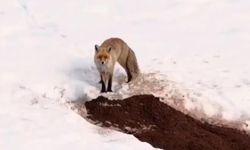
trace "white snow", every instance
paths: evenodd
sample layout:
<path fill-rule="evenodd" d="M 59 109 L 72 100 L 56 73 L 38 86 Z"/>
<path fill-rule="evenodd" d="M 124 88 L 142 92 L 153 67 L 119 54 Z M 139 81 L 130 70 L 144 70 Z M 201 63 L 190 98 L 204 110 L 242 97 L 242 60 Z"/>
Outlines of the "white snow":
<path fill-rule="evenodd" d="M 0 5 L 0 123 L 0 149 L 101 149 L 152 149 L 151 145 L 139 141 L 132 136 L 109 130 L 105 135 L 99 133 L 107 130 L 93 126 L 65 106 L 64 102 L 84 97 L 88 99 L 98 96 L 100 88 L 98 83 L 99 77 L 93 62 L 94 44 L 99 44 L 104 40 L 110 37 L 120 37 L 125 40 L 136 53 L 141 69 L 145 73 L 143 79 L 131 86 L 126 84 L 124 71 L 117 65 L 114 81 L 114 94 L 107 94 L 111 97 L 125 96 L 133 94 L 150 92 L 167 99 L 166 94 L 173 95 L 185 95 L 184 104 L 188 111 L 201 110 L 209 117 L 220 115 L 226 120 L 250 122 L 250 64 L 249 57 L 250 42 L 249 38 L 250 32 L 249 6 L 250 2 L 246 0 L 223 0 L 219 1 L 211 0 L 193 0 L 125 1 L 77 0 L 73 1 L 65 0 L 11 0 L 5 1 L 1 0 Z M 147 85 L 145 89 L 140 89 L 141 84 Z"/>

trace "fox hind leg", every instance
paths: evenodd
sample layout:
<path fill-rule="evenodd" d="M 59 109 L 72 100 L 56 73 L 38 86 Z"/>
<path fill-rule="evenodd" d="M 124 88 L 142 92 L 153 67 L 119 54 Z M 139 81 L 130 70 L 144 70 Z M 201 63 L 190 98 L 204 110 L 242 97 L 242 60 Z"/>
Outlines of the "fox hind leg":
<path fill-rule="evenodd" d="M 132 76 L 131 73 L 127 67 L 126 70 L 128 80 L 127 83 L 128 83 L 132 80 Z"/>

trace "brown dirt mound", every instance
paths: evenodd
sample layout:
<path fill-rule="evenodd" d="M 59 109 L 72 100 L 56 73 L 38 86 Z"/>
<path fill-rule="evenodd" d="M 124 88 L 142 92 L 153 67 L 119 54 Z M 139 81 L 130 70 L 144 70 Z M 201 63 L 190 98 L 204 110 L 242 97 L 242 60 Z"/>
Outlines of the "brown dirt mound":
<path fill-rule="evenodd" d="M 250 150 L 250 137 L 246 134 L 234 129 L 215 126 L 200 122 L 182 113 L 163 103 L 157 98 L 151 95 L 142 95 L 138 96 L 134 96 L 123 100 L 109 100 L 106 98 L 101 96 L 91 101 L 84 103 L 88 114 L 88 118 L 98 123 L 102 122 L 102 126 L 119 128 L 122 131 L 126 133 L 132 134 L 140 140 L 149 143 L 155 147 L 164 149 L 179 150 Z"/>

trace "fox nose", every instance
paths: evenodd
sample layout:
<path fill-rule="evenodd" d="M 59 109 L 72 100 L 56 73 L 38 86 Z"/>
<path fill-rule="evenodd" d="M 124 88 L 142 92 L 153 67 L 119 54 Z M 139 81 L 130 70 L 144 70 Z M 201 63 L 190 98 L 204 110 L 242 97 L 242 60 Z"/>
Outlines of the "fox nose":
<path fill-rule="evenodd" d="M 103 64 L 104 64 L 104 61 L 100 62 Z"/>

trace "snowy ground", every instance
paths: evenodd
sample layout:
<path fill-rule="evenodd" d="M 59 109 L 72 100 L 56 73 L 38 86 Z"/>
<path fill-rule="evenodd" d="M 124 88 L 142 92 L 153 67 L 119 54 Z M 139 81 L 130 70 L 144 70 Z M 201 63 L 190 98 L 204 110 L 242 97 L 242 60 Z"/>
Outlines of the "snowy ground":
<path fill-rule="evenodd" d="M 131 136 L 111 131 L 107 134 L 99 134 L 107 131 L 94 127 L 71 111 L 64 105 L 65 101 L 75 100 L 81 97 L 91 98 L 96 97 L 99 93 L 98 75 L 93 62 L 94 44 L 99 44 L 108 37 L 122 37 L 136 53 L 142 70 L 145 74 L 145 83 L 148 88 L 144 92 L 150 91 L 162 96 L 170 92 L 184 94 L 186 97 L 184 101 L 185 107 L 189 110 L 199 109 L 209 116 L 219 116 L 228 120 L 250 122 L 250 100 L 249 96 L 250 86 L 250 67 L 249 56 L 250 42 L 249 37 L 250 31 L 249 6 L 250 2 L 246 0 L 223 0 L 219 1 L 211 0 L 176 0 L 166 1 L 162 0 L 156 1 L 110 1 L 77 0 L 73 1 L 65 0 L 41 0 L 37 1 L 29 0 L 10 0 L 6 1 L 0 0 L 0 125 L 0 149 L 7 149 L 70 149 L 97 148 L 112 149 L 151 149 L 150 145 L 140 142 Z M 115 95 L 132 94 L 140 93 L 138 86 L 130 88 L 123 82 L 125 73 L 121 68 L 117 67 L 114 82 Z M 159 82 L 159 89 L 154 89 Z"/>

